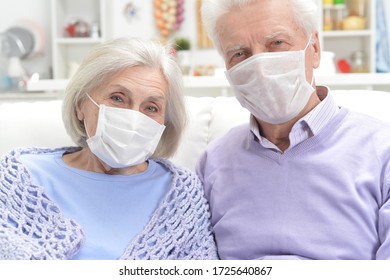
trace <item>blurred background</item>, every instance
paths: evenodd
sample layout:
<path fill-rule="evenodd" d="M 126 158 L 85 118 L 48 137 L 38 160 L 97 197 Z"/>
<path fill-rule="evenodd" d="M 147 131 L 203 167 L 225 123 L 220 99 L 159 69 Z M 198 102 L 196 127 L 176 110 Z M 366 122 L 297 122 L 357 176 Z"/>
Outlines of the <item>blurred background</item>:
<path fill-rule="evenodd" d="M 201 0 L 63 0 L 15 0 L 0 2 L 0 92 L 51 91 L 61 91 L 78 66 L 85 54 L 96 44 L 121 36 L 132 36 L 152 38 L 175 44 L 177 59 L 182 68 L 188 93 L 203 90 L 208 94 L 207 89 L 217 88 L 218 94 L 230 95 L 224 75 L 224 64 L 209 40 L 200 21 L 199 8 Z M 389 45 L 390 23 L 390 0 L 317 0 L 320 8 L 319 22 L 323 52 L 321 67 L 316 71 L 320 81 L 335 87 L 342 87 L 360 86 L 390 90 L 390 80 L 388 75 L 390 71 L 390 49 Z M 365 74 L 360 77 L 353 74 Z"/>

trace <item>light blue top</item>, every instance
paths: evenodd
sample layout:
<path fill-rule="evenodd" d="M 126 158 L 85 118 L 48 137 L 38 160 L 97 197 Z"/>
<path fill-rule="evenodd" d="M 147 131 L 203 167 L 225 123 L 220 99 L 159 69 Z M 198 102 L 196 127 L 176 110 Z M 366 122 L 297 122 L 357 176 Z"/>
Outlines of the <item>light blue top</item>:
<path fill-rule="evenodd" d="M 116 259 L 120 257 L 130 242 L 144 227 L 149 221 L 154 211 L 171 185 L 172 177 L 166 167 L 150 159 L 148 169 L 142 173 L 127 176 L 119 175 L 110 175 L 86 171 L 73 168 L 64 163 L 62 159 L 63 150 L 51 153 L 39 154 L 26 154 L 22 156 L 22 161 L 32 174 L 34 184 L 44 186 L 47 194 L 60 208 L 66 217 L 73 219 L 82 226 L 86 237 L 85 245 L 73 259 Z"/>
<path fill-rule="evenodd" d="M 361 114 L 351 112 L 345 108 L 339 109 L 329 93 L 319 107 L 297 122 L 290 135 L 290 139 L 300 131 L 302 136 L 283 152 L 255 136 L 249 125 L 245 124 L 233 129 L 220 139 L 210 145 L 198 163 L 197 171 L 204 184 L 205 194 L 209 201 L 212 215 L 212 222 L 219 255 L 223 259 L 390 259 L 390 124 Z"/>

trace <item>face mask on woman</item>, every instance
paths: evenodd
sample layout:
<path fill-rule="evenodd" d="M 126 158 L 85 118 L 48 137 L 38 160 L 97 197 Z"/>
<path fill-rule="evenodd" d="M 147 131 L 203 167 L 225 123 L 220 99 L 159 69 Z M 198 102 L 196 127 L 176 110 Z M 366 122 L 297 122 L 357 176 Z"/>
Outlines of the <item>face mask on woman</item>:
<path fill-rule="evenodd" d="M 256 118 L 272 124 L 278 124 L 286 122 L 297 116 L 303 110 L 315 88 L 306 81 L 305 66 L 305 52 L 309 45 L 311 36 L 304 50 L 297 51 L 275 52 L 260 53 L 249 58 L 238 64 L 226 71 L 226 75 L 235 93 L 236 97 L 242 106 L 250 111 Z"/>
<path fill-rule="evenodd" d="M 92 153 L 96 155 L 101 160 L 111 167 L 116 168 L 122 168 L 136 165 L 144 162 L 153 154 L 159 142 L 165 128 L 165 126 L 158 123 L 144 114 L 134 110 L 118 108 L 106 106 L 102 104 L 98 104 L 87 94 L 88 98 L 99 108 L 99 113 L 97 126 L 95 135 L 91 137 L 88 135 L 87 143 Z"/>

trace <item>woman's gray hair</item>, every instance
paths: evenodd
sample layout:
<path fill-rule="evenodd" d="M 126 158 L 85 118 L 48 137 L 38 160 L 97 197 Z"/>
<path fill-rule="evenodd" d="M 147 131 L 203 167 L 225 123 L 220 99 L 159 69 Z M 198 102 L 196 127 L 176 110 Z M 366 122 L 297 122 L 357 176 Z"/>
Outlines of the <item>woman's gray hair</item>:
<path fill-rule="evenodd" d="M 221 51 L 218 36 L 217 23 L 221 16 L 233 10 L 239 9 L 259 0 L 202 0 L 201 15 L 202 13 L 202 20 L 210 38 L 219 52 Z M 308 38 L 311 33 L 318 29 L 318 8 L 316 0 L 288 0 L 293 8 L 296 22 L 303 28 Z"/>
<path fill-rule="evenodd" d="M 83 122 L 78 119 L 77 114 L 77 109 L 82 100 L 86 98 L 86 93 L 91 92 L 105 83 L 113 75 L 123 70 L 137 66 L 143 66 L 152 67 L 161 71 L 168 85 L 167 102 L 165 117 L 165 129 L 160 141 L 152 158 L 169 158 L 176 152 L 187 120 L 183 94 L 184 89 L 181 70 L 174 57 L 170 46 L 164 46 L 159 42 L 146 39 L 136 38 L 120 38 L 101 44 L 90 51 L 70 80 L 65 90 L 65 96 L 62 111 L 62 116 L 65 127 L 68 133 L 76 144 L 82 147 L 88 146 L 86 142 L 87 136 Z"/>

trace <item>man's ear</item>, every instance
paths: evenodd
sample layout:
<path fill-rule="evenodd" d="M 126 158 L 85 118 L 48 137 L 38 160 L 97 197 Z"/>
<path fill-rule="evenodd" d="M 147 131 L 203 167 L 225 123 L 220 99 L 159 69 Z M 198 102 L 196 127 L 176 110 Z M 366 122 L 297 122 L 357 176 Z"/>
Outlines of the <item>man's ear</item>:
<path fill-rule="evenodd" d="M 312 39 L 313 50 L 314 48 L 313 59 L 313 68 L 318 68 L 319 64 L 320 66 L 321 52 L 321 48 L 320 44 L 319 35 L 317 31 L 315 32 L 314 32 L 311 41 Z"/>

